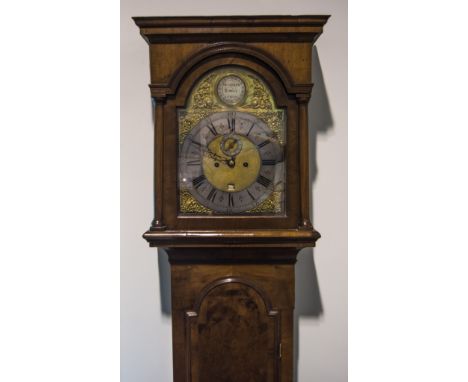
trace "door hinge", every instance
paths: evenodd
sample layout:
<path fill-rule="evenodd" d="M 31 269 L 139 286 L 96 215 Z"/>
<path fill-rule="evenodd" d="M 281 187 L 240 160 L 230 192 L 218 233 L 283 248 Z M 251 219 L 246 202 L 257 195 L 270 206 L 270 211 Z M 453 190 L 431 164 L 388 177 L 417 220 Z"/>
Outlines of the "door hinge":
<path fill-rule="evenodd" d="M 278 358 L 282 358 L 282 343 L 279 343 L 278 352 Z"/>

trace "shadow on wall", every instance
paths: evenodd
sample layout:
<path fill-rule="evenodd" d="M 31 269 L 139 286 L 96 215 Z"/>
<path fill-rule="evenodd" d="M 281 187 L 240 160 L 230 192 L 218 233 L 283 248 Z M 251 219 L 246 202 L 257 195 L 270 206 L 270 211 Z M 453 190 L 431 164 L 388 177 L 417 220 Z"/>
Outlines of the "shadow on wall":
<path fill-rule="evenodd" d="M 297 370 L 299 359 L 299 316 L 319 318 L 323 313 L 323 308 L 314 260 L 314 254 L 311 248 L 300 251 L 296 268 L 296 303 L 294 315 L 295 326 L 294 331 L 295 352 L 294 375 L 297 382 Z M 333 128 L 333 121 L 317 49 L 314 47 L 312 53 L 312 76 L 314 84 L 311 99 L 309 103 L 309 120 L 311 129 L 309 130 L 310 170 L 310 181 L 312 186 L 316 179 L 318 172 L 316 157 L 316 149 L 317 135 L 326 133 Z M 164 315 L 171 316 L 170 266 L 167 253 L 162 249 L 158 247 L 158 259 L 160 290 L 161 311 Z M 313 204 L 311 203 L 311 216 L 313 221 Z M 326 238 L 326 234 L 321 234 Z"/>
<path fill-rule="evenodd" d="M 314 259 L 314 252 L 312 248 L 306 248 L 299 253 L 297 263 L 295 268 L 296 272 L 295 286 L 296 292 L 296 302 L 294 314 L 294 325 L 295 361 L 294 368 L 295 382 L 298 378 L 297 373 L 300 356 L 299 351 L 299 343 L 300 339 L 299 330 L 299 317 L 319 318 L 323 313 L 323 307 L 321 297 L 319 284 Z M 309 163 L 309 172 L 310 184 L 313 185 L 317 177 L 318 171 L 316 150 L 317 138 L 317 134 L 325 134 L 333 128 L 333 120 L 318 53 L 317 48 L 313 46 L 312 57 L 312 77 L 314 84 L 308 110 L 310 127 L 309 132 L 309 148 L 310 152 Z M 311 200 L 311 219 L 313 225 L 314 209 L 313 204 Z M 326 239 L 326 233 L 321 232 L 322 236 Z M 320 232 L 320 227 L 315 228 Z M 320 245 L 320 239 L 317 244 Z"/>
<path fill-rule="evenodd" d="M 158 248 L 158 260 L 160 291 L 161 310 L 164 315 L 171 316 L 171 291 L 170 266 L 168 256 L 166 252 L 163 248 Z"/>

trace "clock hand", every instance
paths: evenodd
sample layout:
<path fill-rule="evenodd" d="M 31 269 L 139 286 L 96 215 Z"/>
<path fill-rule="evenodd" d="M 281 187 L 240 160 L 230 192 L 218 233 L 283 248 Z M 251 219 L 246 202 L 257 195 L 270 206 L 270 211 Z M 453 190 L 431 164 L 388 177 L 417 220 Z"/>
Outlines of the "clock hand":
<path fill-rule="evenodd" d="M 199 147 L 201 151 L 205 154 L 206 154 L 213 159 L 223 161 L 225 161 L 225 159 L 212 152 L 208 147 L 201 143 L 197 141 L 190 138 L 191 142 Z"/>
<path fill-rule="evenodd" d="M 225 163 L 229 164 L 230 159 L 228 158 L 222 157 L 217 154 L 213 152 L 208 148 L 204 148 L 206 149 L 204 150 L 208 155 L 210 157 L 215 160 L 217 160 L 221 162 L 225 162 Z"/>

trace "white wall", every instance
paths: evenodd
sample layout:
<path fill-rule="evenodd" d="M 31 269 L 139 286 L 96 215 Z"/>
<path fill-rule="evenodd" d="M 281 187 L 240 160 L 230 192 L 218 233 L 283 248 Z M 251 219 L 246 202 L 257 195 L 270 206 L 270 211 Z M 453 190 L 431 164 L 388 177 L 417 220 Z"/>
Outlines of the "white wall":
<path fill-rule="evenodd" d="M 242 0 L 233 2 L 180 0 L 176 1 L 122 0 L 121 5 L 121 378 L 122 382 L 170 382 L 172 375 L 171 326 L 170 317 L 168 267 L 166 256 L 157 256 L 157 250 L 149 248 L 141 235 L 148 227 L 152 218 L 152 149 L 153 135 L 151 103 L 149 91 L 149 61 L 147 44 L 140 36 L 130 16 L 269 14 L 331 14 L 330 18 L 314 49 L 313 64 L 314 88 L 310 105 L 311 131 L 311 177 L 313 196 L 313 224 L 322 235 L 314 251 L 308 250 L 301 252 L 296 268 L 297 274 L 297 374 L 299 382 L 343 382 L 347 380 L 347 4 L 345 0 L 291 0 L 282 2 Z"/>

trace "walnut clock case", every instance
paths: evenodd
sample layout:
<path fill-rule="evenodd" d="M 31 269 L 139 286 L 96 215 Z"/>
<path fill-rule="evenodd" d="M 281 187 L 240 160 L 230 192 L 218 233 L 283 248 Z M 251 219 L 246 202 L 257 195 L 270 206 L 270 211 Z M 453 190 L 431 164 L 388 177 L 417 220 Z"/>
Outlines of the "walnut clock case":
<path fill-rule="evenodd" d="M 149 230 L 143 236 L 151 246 L 166 248 L 171 266 L 174 382 L 289 382 L 293 380 L 293 346 L 294 266 L 299 249 L 314 246 L 320 235 L 312 226 L 309 215 L 308 103 L 312 89 L 311 66 L 311 50 L 329 16 L 238 16 L 234 17 L 134 17 L 140 32 L 149 45 L 151 82 L 150 89 L 155 108 L 154 165 L 154 219 Z"/>

